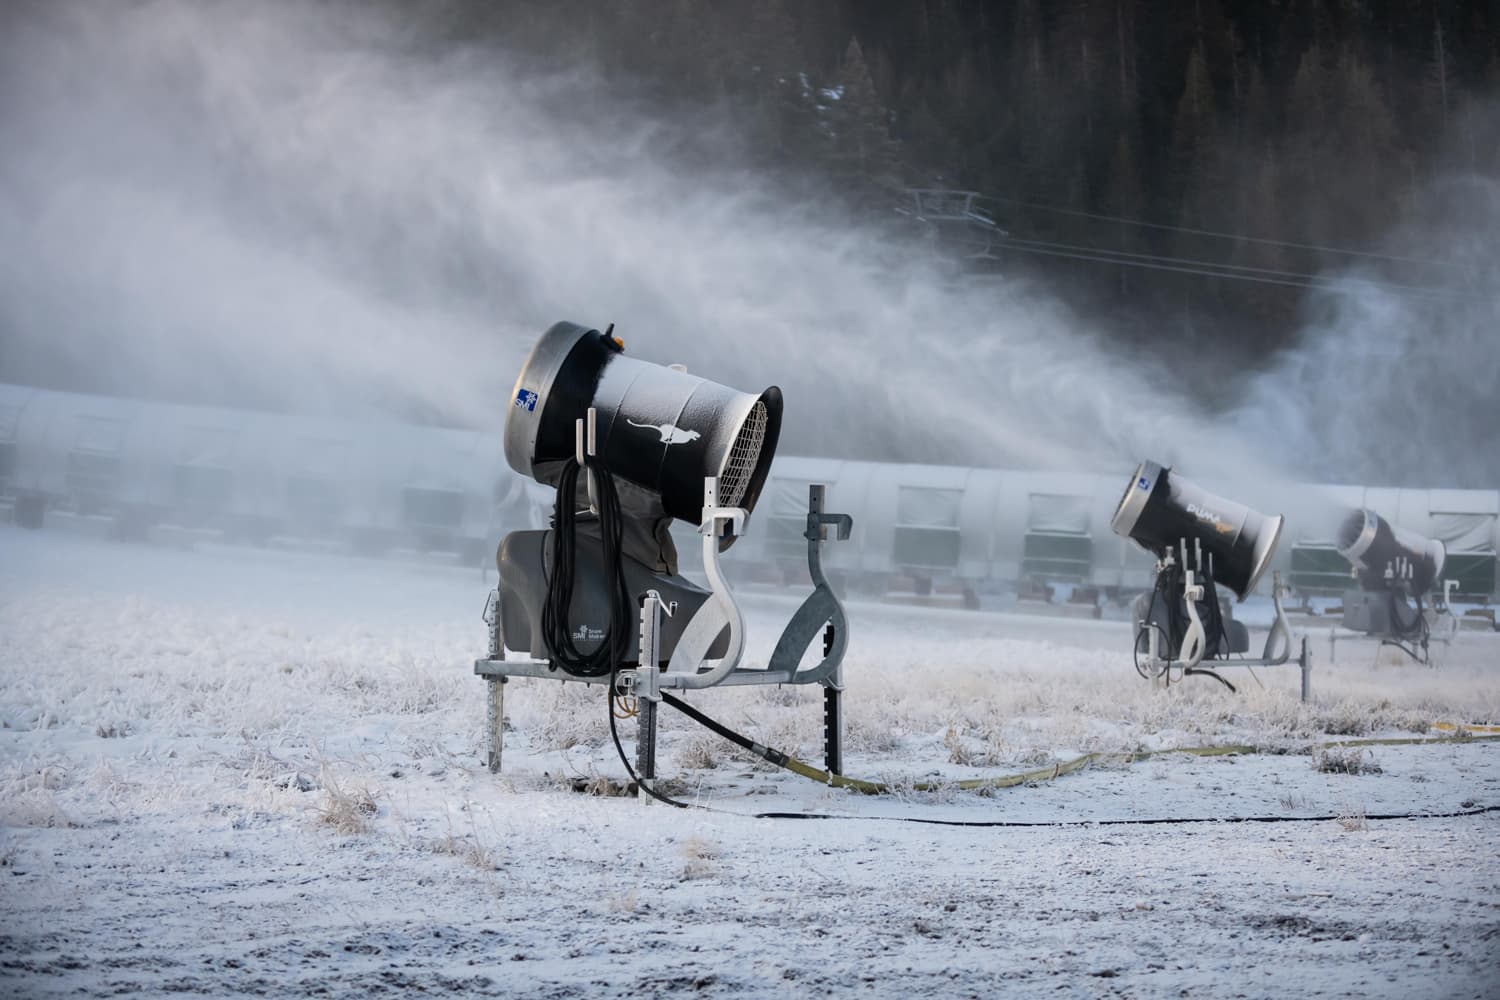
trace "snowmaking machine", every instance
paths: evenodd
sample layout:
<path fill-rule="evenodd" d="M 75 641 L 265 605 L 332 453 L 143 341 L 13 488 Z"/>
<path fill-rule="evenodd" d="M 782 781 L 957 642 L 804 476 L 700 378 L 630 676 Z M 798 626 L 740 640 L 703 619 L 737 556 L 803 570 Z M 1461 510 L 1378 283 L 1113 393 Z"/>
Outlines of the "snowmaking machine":
<path fill-rule="evenodd" d="M 1234 619 L 1231 603 L 1217 591 L 1221 584 L 1242 603 L 1255 589 L 1276 550 L 1284 518 L 1266 516 L 1246 506 L 1208 492 L 1157 463 L 1146 461 L 1139 464 L 1111 519 L 1112 530 L 1156 556 L 1152 591 L 1140 595 L 1132 606 L 1135 668 L 1143 678 L 1163 683 L 1191 675 L 1211 676 L 1234 691 L 1234 685 L 1217 671 L 1230 666 L 1273 666 L 1291 662 L 1294 640 L 1283 605 L 1284 589 L 1278 574 L 1273 574 L 1274 617 L 1260 658 L 1248 659 L 1250 640 L 1248 626 Z M 1305 638 L 1300 641 L 1301 697 L 1310 698 L 1310 661 Z"/>
<path fill-rule="evenodd" d="M 1446 561 L 1445 544 L 1392 524 L 1370 508 L 1350 510 L 1339 528 L 1337 548 L 1351 566 L 1351 574 L 1359 586 L 1343 593 L 1342 627 L 1358 635 L 1343 638 L 1376 638 L 1382 646 L 1395 647 L 1419 663 L 1429 663 L 1431 642 L 1450 643 L 1459 625 L 1449 609 L 1448 594 L 1457 582 L 1448 580 L 1433 606 L 1425 606 L 1423 597 L 1438 583 Z M 1330 633 L 1331 653 L 1340 635 L 1336 630 Z"/>
<path fill-rule="evenodd" d="M 853 518 L 825 511 L 825 487 L 811 485 L 804 536 L 813 591 L 791 617 L 765 667 L 743 666 L 746 624 L 720 563 L 720 556 L 746 529 L 775 453 L 783 413 L 780 389 L 745 393 L 687 373 L 683 366 L 664 366 L 628 357 L 614 333 L 560 321 L 545 332 L 526 359 L 512 391 L 504 433 L 504 451 L 511 468 L 557 490 L 550 528 L 508 533 L 497 548 L 499 581 L 485 610 L 490 649 L 474 668 L 488 683 L 489 768 L 501 769 L 505 683 L 512 677 L 547 678 L 602 686 L 615 746 L 642 799 L 654 795 L 657 712 L 663 701 L 688 711 L 670 692 L 730 685 L 821 684 L 824 692 L 825 756 L 830 773 L 842 771 L 841 665 L 849 638 L 846 614 L 823 572 L 820 551 L 832 528 L 838 539 L 848 539 Z M 706 588 L 682 576 L 669 525 L 674 517 L 698 526 Z M 637 718 L 636 764 L 633 769 L 619 741 L 616 719 Z M 804 654 L 821 637 L 821 658 Z"/>

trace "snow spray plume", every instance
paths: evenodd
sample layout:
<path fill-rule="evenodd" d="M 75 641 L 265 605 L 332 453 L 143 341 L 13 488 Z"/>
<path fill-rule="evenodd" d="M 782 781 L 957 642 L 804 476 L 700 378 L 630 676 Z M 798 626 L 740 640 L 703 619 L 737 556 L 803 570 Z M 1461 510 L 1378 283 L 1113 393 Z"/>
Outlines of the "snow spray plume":
<path fill-rule="evenodd" d="M 1128 471 L 1140 457 L 1189 461 L 1196 477 L 1261 471 L 1151 364 L 1118 357 L 1060 303 L 1018 280 L 962 287 L 906 260 L 920 259 L 821 207 L 791 202 L 734 164 L 730 142 L 711 168 L 697 123 L 667 123 L 620 104 L 588 73 L 516 74 L 496 51 L 438 42 L 363 6 L 148 2 L 104 5 L 11 5 L 3 55 L 0 311 L 8 369 L 75 388 L 350 414 L 388 409 L 471 426 L 496 426 L 523 354 L 551 321 L 617 322 L 629 348 L 747 389 L 779 382 L 788 395 L 786 450 L 865 458 Z M 665 151 L 693 146 L 691 169 Z"/>
<path fill-rule="evenodd" d="M 1500 423 L 1500 296 L 1500 181 L 1472 176 L 1440 182 L 1420 199 L 1417 219 L 1396 229 L 1389 244 L 1403 251 L 1452 262 L 1438 294 L 1396 291 L 1350 281 L 1339 283 L 1312 303 L 1312 316 L 1299 345 L 1249 384 L 1240 409 L 1233 416 L 1246 436 L 1263 435 L 1265 440 L 1300 442 L 1290 458 L 1303 478 L 1390 486 L 1500 489 L 1500 449 L 1493 436 Z"/>

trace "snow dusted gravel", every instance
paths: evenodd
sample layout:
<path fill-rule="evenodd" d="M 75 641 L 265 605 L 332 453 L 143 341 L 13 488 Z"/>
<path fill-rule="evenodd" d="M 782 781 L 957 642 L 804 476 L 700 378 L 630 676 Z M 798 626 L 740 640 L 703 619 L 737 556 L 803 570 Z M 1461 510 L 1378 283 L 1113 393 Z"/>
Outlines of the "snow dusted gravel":
<path fill-rule="evenodd" d="M 574 780 L 621 779 L 597 690 L 545 682 L 513 682 L 504 774 L 482 767 L 482 683 L 471 675 L 486 584 L 473 570 L 277 553 L 165 550 L 0 529 L 0 995 L 381 995 L 606 996 L 687 994 L 777 996 L 854 992 L 895 996 L 1494 996 L 1500 976 L 1500 816 L 1372 821 L 1365 814 L 1444 811 L 1500 804 L 1500 743 L 1370 748 L 1362 774 L 1322 773 L 1302 749 L 1332 737 L 1423 735 L 1435 721 L 1500 722 L 1500 642 L 1466 633 L 1439 670 L 1385 663 L 1370 650 L 1317 666 L 1315 705 L 1298 704 L 1294 669 L 1268 669 L 1234 696 L 1206 680 L 1158 691 L 1134 677 L 1123 624 L 854 604 L 855 642 L 848 661 L 850 773 L 901 781 L 1025 770 L 1084 752 L 1250 742 L 1292 753 L 1215 758 L 1168 755 L 984 796 L 954 792 L 875 799 L 845 795 L 750 762 L 667 713 L 661 770 L 708 810 L 683 811 L 572 792 Z M 816 760 L 820 717 L 810 691 L 699 692 L 693 702 L 758 739 Z M 1074 822 L 1135 817 L 1340 816 L 1306 823 L 964 828 L 886 821 L 872 817 Z M 750 601 L 754 657 L 768 652 L 790 600 L 761 594 Z M 765 810 L 809 810 L 852 818 L 796 821 L 750 818 Z"/>

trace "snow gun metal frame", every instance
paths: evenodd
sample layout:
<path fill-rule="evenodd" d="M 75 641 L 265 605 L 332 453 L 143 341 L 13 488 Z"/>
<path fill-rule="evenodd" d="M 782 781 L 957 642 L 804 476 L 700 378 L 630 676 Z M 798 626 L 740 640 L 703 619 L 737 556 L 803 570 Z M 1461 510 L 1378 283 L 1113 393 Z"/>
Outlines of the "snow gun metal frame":
<path fill-rule="evenodd" d="M 1450 645 L 1460 625 L 1450 609 L 1450 596 L 1459 581 L 1441 580 L 1442 589 L 1431 607 L 1424 606 L 1423 595 L 1439 582 L 1447 560 L 1445 544 L 1388 522 L 1371 508 L 1350 510 L 1339 528 L 1338 551 L 1351 565 L 1351 575 L 1359 585 L 1343 593 L 1341 628 L 1330 629 L 1330 660 L 1335 656 L 1337 640 L 1375 639 L 1381 647 L 1396 647 L 1417 663 L 1432 664 L 1432 642 Z"/>
<path fill-rule="evenodd" d="M 1260 658 L 1244 658 L 1249 649 L 1249 628 L 1234 619 L 1228 600 L 1220 600 L 1216 584 L 1225 584 L 1241 602 L 1252 593 L 1273 556 L 1284 523 L 1282 516 L 1267 517 L 1243 505 L 1209 493 L 1152 461 L 1139 464 L 1112 518 L 1111 529 L 1157 556 L 1153 591 L 1139 595 L 1133 606 L 1135 669 L 1144 678 L 1164 685 L 1191 675 L 1212 677 L 1233 691 L 1236 687 L 1217 671 L 1227 667 L 1275 666 L 1295 661 L 1301 670 L 1301 699 L 1311 698 L 1311 661 L 1305 636 L 1296 659 L 1292 661 L 1294 638 L 1283 605 L 1284 590 L 1279 573 L 1273 574 L 1272 598 L 1276 614 Z"/>
<path fill-rule="evenodd" d="M 743 532 L 767 475 L 779 432 L 782 396 L 775 386 L 755 397 L 688 374 L 679 365 L 666 368 L 622 357 L 623 345 L 612 333 L 559 322 L 545 333 L 520 371 L 506 424 L 506 453 L 510 465 L 558 489 L 552 525 L 547 531 L 513 531 L 501 541 L 497 555 L 500 578 L 485 607 L 489 649 L 473 668 L 487 683 L 488 767 L 497 774 L 503 757 L 504 687 L 511 677 L 542 678 L 605 686 L 615 746 L 643 801 L 657 798 L 655 752 L 658 709 L 669 691 L 756 684 L 819 684 L 824 688 L 825 758 L 829 773 L 842 773 L 842 663 L 848 644 L 848 618 L 822 569 L 821 548 L 831 527 L 840 541 L 851 537 L 852 517 L 825 511 L 825 486 L 810 485 L 805 535 L 813 591 L 790 618 L 765 668 L 742 667 L 746 622 L 720 565 L 720 554 Z M 708 590 L 680 576 L 668 525 L 673 516 L 697 523 Z M 618 740 L 617 719 L 637 719 L 636 763 L 633 768 Z M 822 658 L 804 668 L 804 653 L 821 636 Z M 689 507 L 689 483 L 701 490 Z M 562 427 L 573 432 L 565 454 Z"/>

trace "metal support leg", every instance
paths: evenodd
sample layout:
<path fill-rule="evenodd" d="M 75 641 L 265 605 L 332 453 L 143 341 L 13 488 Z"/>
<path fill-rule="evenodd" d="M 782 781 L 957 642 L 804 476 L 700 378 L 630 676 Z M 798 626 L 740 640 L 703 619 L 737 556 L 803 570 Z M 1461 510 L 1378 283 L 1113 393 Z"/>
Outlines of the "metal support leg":
<path fill-rule="evenodd" d="M 831 774 L 843 774 L 842 753 L 842 672 L 840 663 L 832 678 L 824 681 L 824 744 L 825 766 Z M 831 654 L 838 636 L 838 626 L 831 620 L 824 628 L 824 658 Z M 822 487 L 814 485 L 811 506 L 816 511 L 821 511 Z"/>
<path fill-rule="evenodd" d="M 1309 702 L 1311 697 L 1311 671 L 1312 667 L 1311 658 L 1307 637 L 1303 636 L 1301 640 L 1299 663 L 1301 671 L 1301 701 L 1305 703 Z"/>
<path fill-rule="evenodd" d="M 503 747 L 504 711 L 504 688 L 507 678 L 501 677 L 487 677 L 487 723 L 488 741 L 487 766 L 490 773 L 500 773 Z"/>
<path fill-rule="evenodd" d="M 826 769 L 833 774 L 843 775 L 842 748 L 842 688 L 827 683 L 824 688 L 824 750 Z"/>
<path fill-rule="evenodd" d="M 656 746 L 658 701 L 648 698 L 640 698 L 638 704 L 638 725 L 636 769 L 642 787 L 638 791 L 638 796 L 643 803 L 650 803 L 652 799 L 646 788 L 654 788 L 656 775 Z"/>

